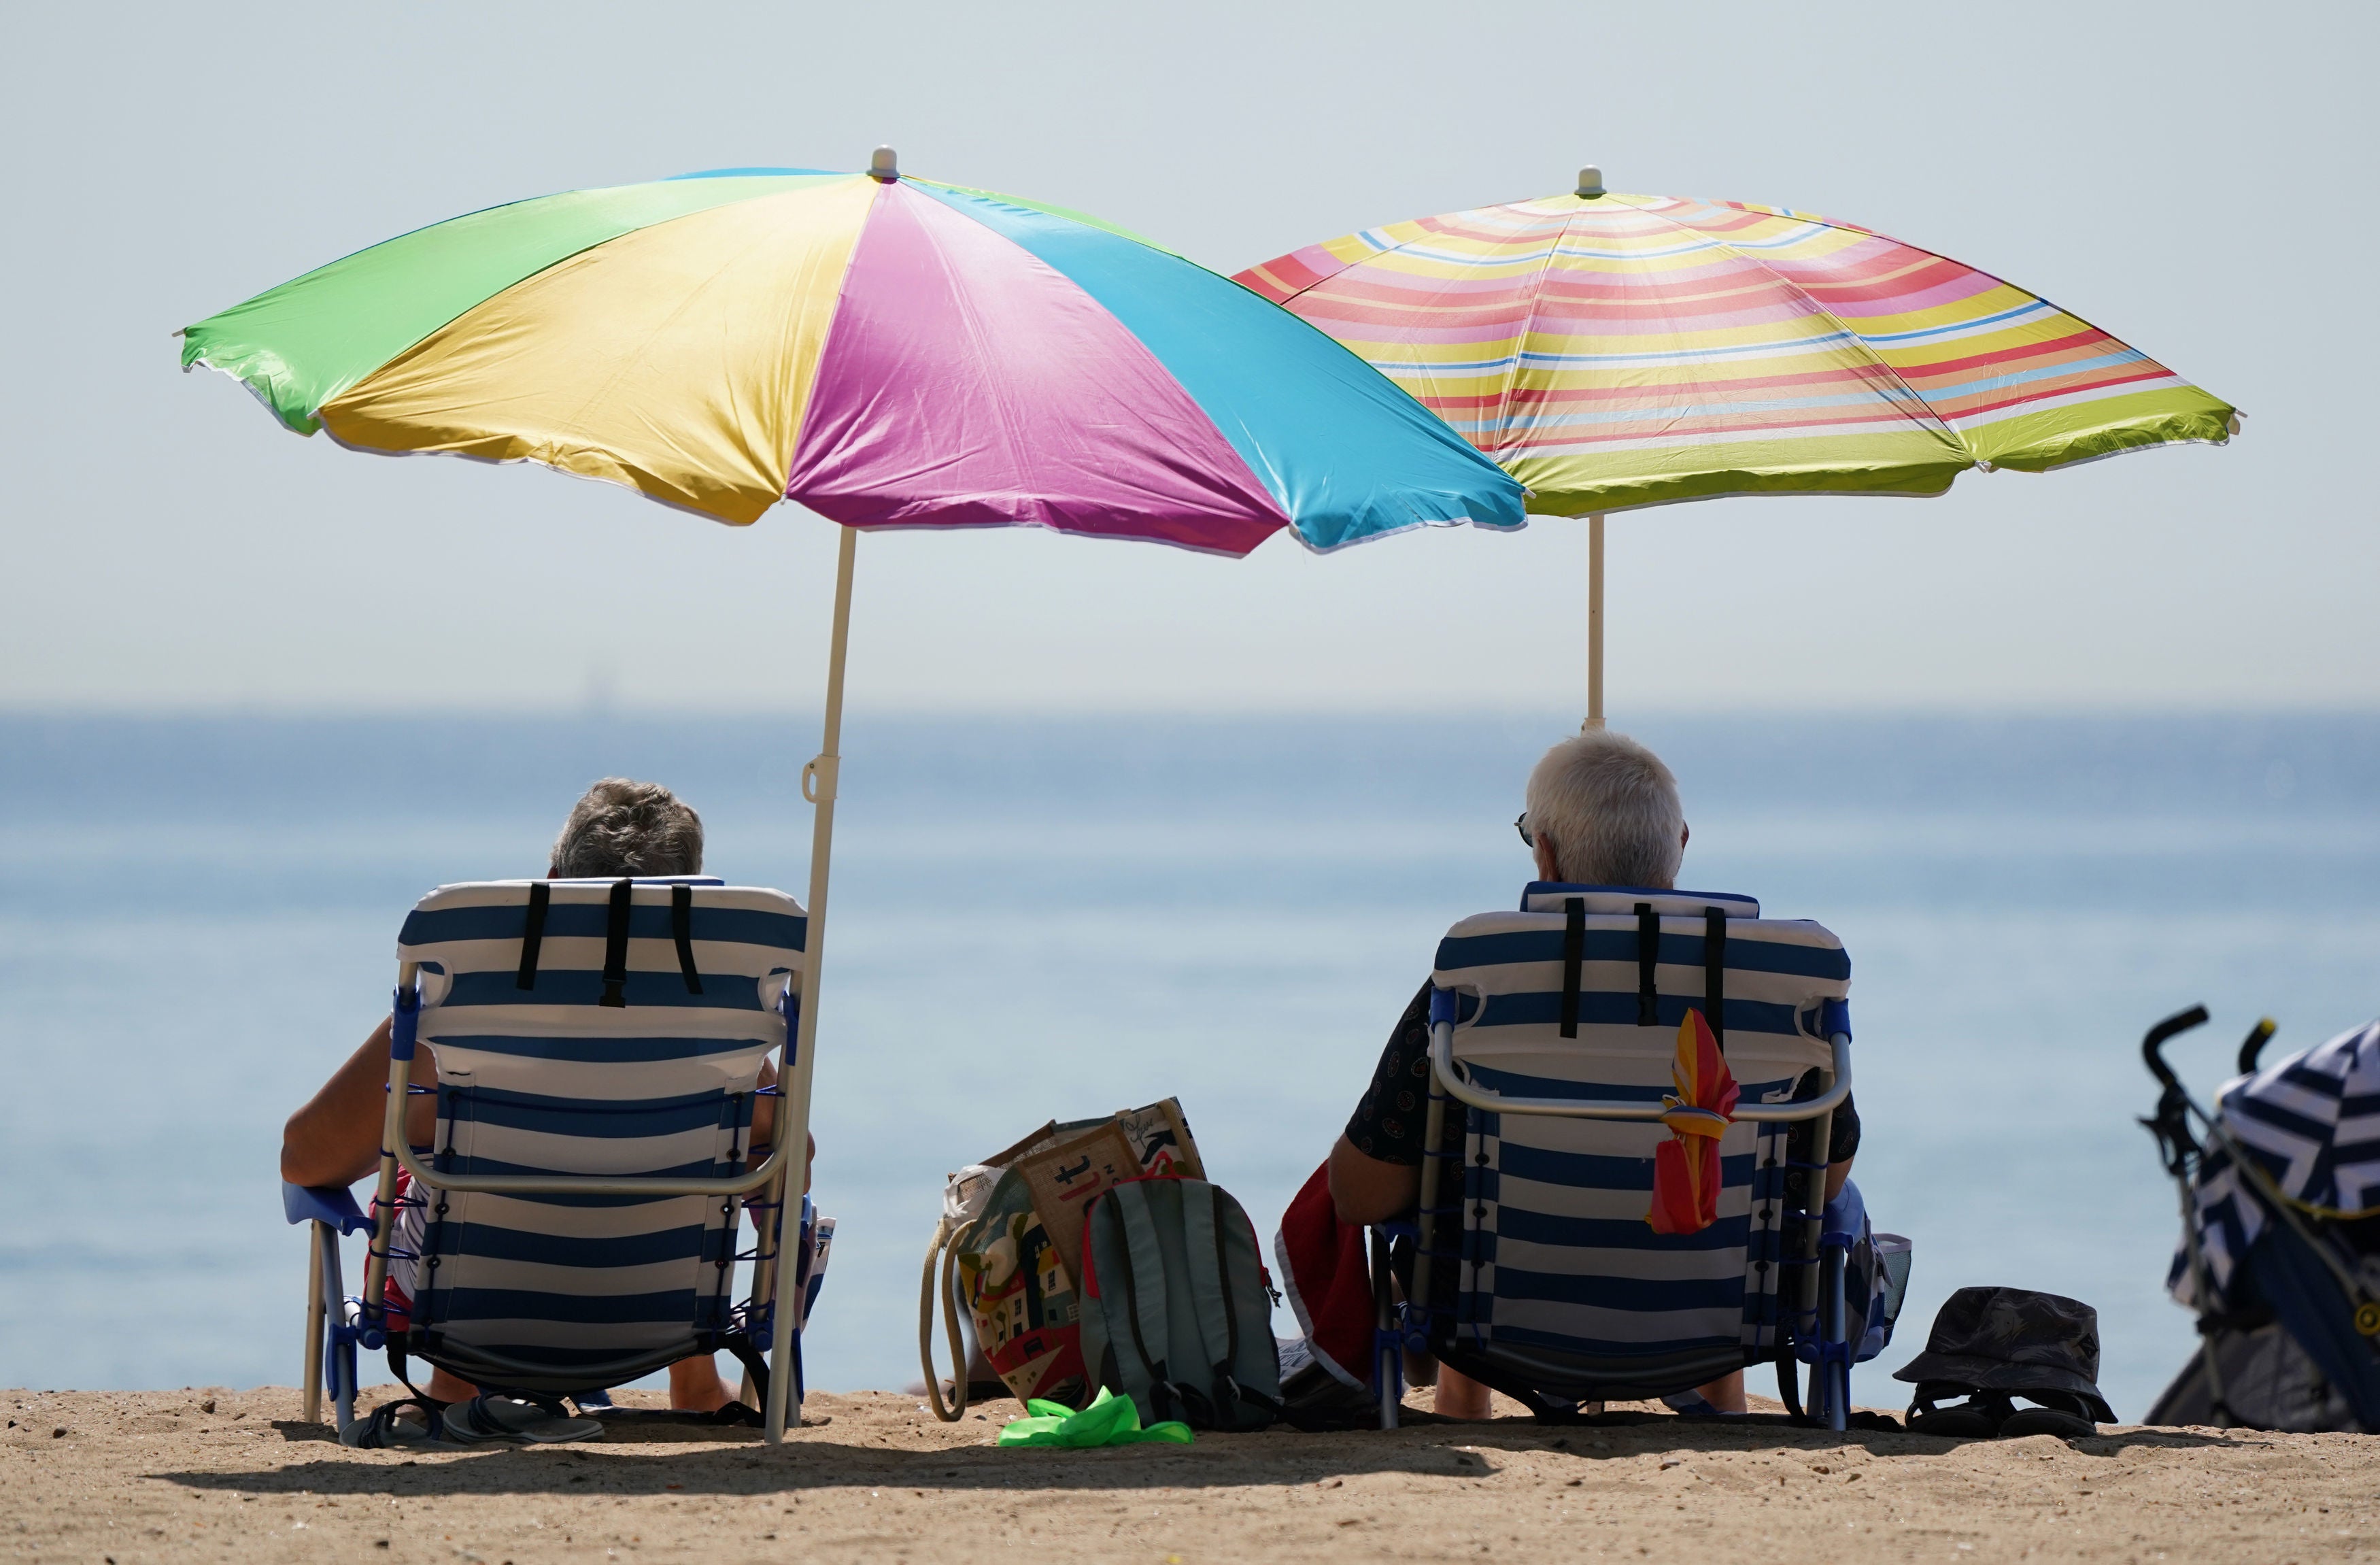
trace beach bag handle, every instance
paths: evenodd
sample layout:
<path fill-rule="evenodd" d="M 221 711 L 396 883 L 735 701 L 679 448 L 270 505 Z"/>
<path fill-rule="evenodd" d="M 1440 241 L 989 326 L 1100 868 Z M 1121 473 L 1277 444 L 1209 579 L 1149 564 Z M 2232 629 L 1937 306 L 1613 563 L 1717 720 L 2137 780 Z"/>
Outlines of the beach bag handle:
<path fill-rule="evenodd" d="M 918 1342 L 924 1380 L 932 1409 L 940 1422 L 960 1422 L 968 1408 L 967 1353 L 953 1299 L 953 1281 L 958 1237 L 967 1225 L 946 1215 L 940 1219 L 929 1243 L 922 1266 Z M 945 1402 L 933 1356 L 933 1330 L 938 1261 L 940 1268 L 940 1295 L 953 1366 L 953 1397 Z"/>

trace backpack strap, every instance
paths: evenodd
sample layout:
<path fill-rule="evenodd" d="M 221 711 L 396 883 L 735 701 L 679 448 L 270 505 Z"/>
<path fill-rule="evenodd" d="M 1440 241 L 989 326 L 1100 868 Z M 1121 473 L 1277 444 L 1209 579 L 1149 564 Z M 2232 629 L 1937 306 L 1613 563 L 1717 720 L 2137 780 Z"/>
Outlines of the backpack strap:
<path fill-rule="evenodd" d="M 1178 1181 L 1191 1292 L 1198 1332 L 1218 1389 L 1231 1385 L 1231 1370 L 1236 1362 L 1239 1329 L 1226 1277 L 1223 1232 L 1218 1224 L 1214 1185 L 1205 1182 Z"/>
<path fill-rule="evenodd" d="M 1242 1328 L 1232 1294 L 1227 1245 L 1232 1219 L 1246 1226 L 1246 1216 L 1230 1196 L 1207 1181 L 1180 1181 L 1185 1245 L 1198 1330 L 1211 1365 L 1210 1380 L 1220 1427 L 1238 1428 L 1242 1403 L 1259 1408 L 1268 1423 L 1280 1416 L 1280 1402 L 1240 1385 L 1235 1377 Z"/>
<path fill-rule="evenodd" d="M 1099 1197 L 1099 1204 L 1111 1208 L 1123 1238 L 1125 1267 L 1120 1279 L 1131 1341 L 1148 1376 L 1152 1410 L 1160 1421 L 1171 1417 L 1178 1389 L 1169 1377 L 1167 1359 L 1151 1354 L 1152 1340 L 1162 1353 L 1170 1345 L 1167 1279 L 1161 1244 L 1143 1182 L 1134 1181 L 1116 1184 Z"/>

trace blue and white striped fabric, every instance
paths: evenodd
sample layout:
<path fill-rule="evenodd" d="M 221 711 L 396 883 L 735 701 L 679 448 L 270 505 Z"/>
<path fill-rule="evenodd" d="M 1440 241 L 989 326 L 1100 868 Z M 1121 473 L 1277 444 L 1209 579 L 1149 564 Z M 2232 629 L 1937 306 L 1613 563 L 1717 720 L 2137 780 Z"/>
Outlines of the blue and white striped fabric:
<path fill-rule="evenodd" d="M 440 1110 L 430 1167 L 456 1173 L 726 1177 L 746 1168 L 755 1089 L 764 1060 L 784 1043 L 807 926 L 801 907 L 780 891 L 689 882 L 687 932 L 699 993 L 683 973 L 669 880 L 636 880 L 631 891 L 622 1006 L 602 1005 L 613 880 L 552 881 L 530 987 L 520 987 L 531 881 L 443 886 L 415 907 L 400 934 L 399 959 L 421 964 L 419 1040 L 435 1051 Z M 470 1365 L 509 1360 L 566 1369 L 640 1359 L 664 1363 L 729 1326 L 737 1202 L 713 1196 L 497 1195 L 430 1191 L 413 1338 L 417 1352 L 471 1378 Z"/>
<path fill-rule="evenodd" d="M 1718 1221 L 1695 1235 L 1658 1235 L 1647 1222 L 1656 1148 L 1670 1134 L 1659 1122 L 1597 1121 L 1469 1109 L 1463 1153 L 1463 1244 L 1454 1341 L 1504 1359 L 1565 1365 L 1615 1381 L 1694 1374 L 1671 1390 L 1699 1383 L 1713 1360 L 1775 1342 L 1785 1129 L 1736 1122 L 1722 1138 Z M 1670 1087 L 1677 1033 L 1688 1007 L 1705 1005 L 1707 910 L 1724 911 L 1724 1051 L 1746 1103 L 1788 1100 L 1804 1072 L 1832 1066 L 1831 1047 L 1818 1035 L 1822 1002 L 1848 998 L 1850 963 L 1839 940 L 1815 922 L 1763 919 L 1752 899 L 1703 893 L 1533 885 L 1519 913 L 1487 914 L 1459 922 L 1440 943 L 1433 983 L 1460 996 L 1452 1059 L 1471 1084 L 1517 1097 L 1658 1101 Z M 1584 905 L 1576 1037 L 1560 1036 L 1568 902 Z M 1659 916 L 1653 1025 L 1640 1025 L 1640 904 Z"/>
<path fill-rule="evenodd" d="M 2217 1117 L 2228 1134 L 2288 1198 L 2323 1216 L 2359 1218 L 2380 1213 L 2380 1021 L 2348 1032 L 2226 1085 L 2217 1095 Z M 2192 1196 L 2204 1259 L 2218 1292 L 2229 1289 L 2234 1266 L 2263 1231 L 2267 1219 L 2263 1195 L 2249 1188 L 2228 1153 L 2210 1146 Z M 2184 1247 L 2179 1245 L 2168 1283 L 2176 1299 L 2194 1304 Z"/>

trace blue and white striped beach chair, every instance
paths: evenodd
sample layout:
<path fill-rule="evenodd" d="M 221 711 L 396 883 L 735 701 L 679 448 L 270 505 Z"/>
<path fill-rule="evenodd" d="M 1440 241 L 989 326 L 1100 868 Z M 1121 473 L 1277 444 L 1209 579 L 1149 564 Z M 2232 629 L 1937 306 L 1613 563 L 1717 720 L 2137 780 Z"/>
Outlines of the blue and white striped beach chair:
<path fill-rule="evenodd" d="M 799 1192 L 808 1105 L 780 1102 L 775 1145 L 758 1157 L 748 1139 L 763 1062 L 776 1056 L 781 1082 L 799 994 L 807 919 L 784 892 L 686 879 L 492 882 L 443 887 L 419 902 L 402 929 L 376 1220 L 367 1220 L 347 1193 L 284 1189 L 291 1220 L 315 1222 L 308 1370 L 309 1418 L 327 1376 L 343 1428 L 353 1420 L 357 1348 L 385 1347 L 401 1379 L 413 1357 L 486 1388 L 555 1397 L 616 1386 L 695 1353 L 733 1352 L 766 1397 L 772 1431 L 799 1419 L 799 1319 L 779 1319 L 772 1298 L 809 1299 L 808 1199 L 795 1244 L 778 1243 L 789 1188 Z M 361 1298 L 341 1301 L 338 1237 L 366 1228 L 371 1235 Z M 407 1095 L 438 1095 L 434 1142 L 408 1147 L 400 1130 Z M 410 1280 L 411 1317 L 387 1308 L 382 1283 L 392 1266 Z M 436 1049 L 435 1084 L 412 1079 L 418 1044 Z M 735 1263 L 754 1262 L 750 1296 L 733 1298 Z M 754 1251 L 737 1253 L 741 1211 L 759 1231 Z M 412 1183 L 396 1197 L 400 1165 Z"/>
<path fill-rule="evenodd" d="M 1808 1417 L 1844 1428 L 1851 1354 L 1867 1322 L 1844 1321 L 1843 1266 L 1854 1234 L 1821 1231 L 1824 1156 L 1832 1110 L 1850 1093 L 1849 960 L 1839 940 L 1815 922 L 1764 919 L 1752 899 L 1728 895 L 1533 883 L 1519 912 L 1482 915 L 1457 923 L 1440 943 L 1433 977 L 1432 1075 L 1412 1304 L 1384 1335 L 1377 1372 L 1384 1425 L 1393 1425 L 1397 1349 L 1418 1349 L 1557 1419 L 1582 1402 L 1653 1398 L 1685 1391 L 1739 1368 L 1775 1359 L 1789 1406 L 1799 1403 L 1797 1359 L 1812 1362 Z M 1722 1182 L 1716 1223 L 1692 1235 L 1660 1235 L 1645 1221 L 1678 1031 L 1690 1005 L 1713 1024 L 1742 1097 L 1721 1143 Z M 1792 1099 L 1812 1072 L 1818 1090 Z"/>

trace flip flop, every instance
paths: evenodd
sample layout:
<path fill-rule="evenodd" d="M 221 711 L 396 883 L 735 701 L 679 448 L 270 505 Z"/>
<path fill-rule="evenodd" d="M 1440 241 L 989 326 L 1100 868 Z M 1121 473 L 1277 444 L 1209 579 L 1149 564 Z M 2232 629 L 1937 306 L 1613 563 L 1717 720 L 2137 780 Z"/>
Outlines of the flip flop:
<path fill-rule="evenodd" d="M 628 1427 L 640 1425 L 686 1426 L 760 1427 L 766 1423 L 759 1412 L 740 1401 L 733 1401 L 709 1412 L 677 1409 L 647 1409 L 622 1407 L 608 1403 L 592 1406 L 581 1404 L 579 1410 L 583 1416 L 601 1422 L 605 1426 Z"/>
<path fill-rule="evenodd" d="M 443 1438 L 464 1445 L 557 1443 L 601 1438 L 605 1425 L 593 1418 L 571 1417 L 561 1412 L 559 1403 L 547 1404 L 503 1395 L 484 1395 L 447 1406 L 441 1421 Z"/>
<path fill-rule="evenodd" d="M 1746 1417 L 1748 1413 L 1719 1409 L 1697 1391 L 1666 1394 L 1660 1400 L 1682 1418 L 1700 1420 L 1712 1420 Z"/>
<path fill-rule="evenodd" d="M 2000 1434 L 2012 1411 L 2005 1395 L 1979 1392 L 1957 1403 L 1937 1407 L 1929 1401 L 1911 1407 L 1904 1425 L 1908 1432 L 1958 1439 L 1993 1438 Z"/>
<path fill-rule="evenodd" d="M 2035 1435 L 2047 1435 L 2063 1439 L 2088 1438 L 2098 1434 L 2096 1424 L 2072 1407 L 2049 1404 L 2014 1410 L 2001 1424 L 1998 1432 L 2000 1438 L 2014 1438 Z M 2038 1393 L 2037 1401 L 2059 1396 L 2054 1392 Z M 2035 1393 L 2022 1393 L 2032 1399 Z"/>
<path fill-rule="evenodd" d="M 404 1449 L 440 1443 L 443 1413 L 448 1404 L 410 1397 L 382 1405 L 363 1418 L 353 1420 L 338 1431 L 341 1445 L 354 1449 Z"/>

